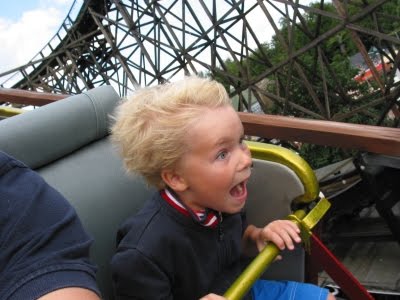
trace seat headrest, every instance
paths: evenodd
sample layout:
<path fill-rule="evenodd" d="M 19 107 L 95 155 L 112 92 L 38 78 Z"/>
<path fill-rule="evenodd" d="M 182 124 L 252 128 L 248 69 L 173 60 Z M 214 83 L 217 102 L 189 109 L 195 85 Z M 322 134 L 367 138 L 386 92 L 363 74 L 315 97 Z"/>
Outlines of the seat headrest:
<path fill-rule="evenodd" d="M 96 140 L 100 139 L 109 134 L 110 119 L 110 115 L 113 111 L 120 98 L 111 86 L 101 86 L 81 94 L 72 96 L 22 114 L 0 121 L 0 150 L 9 154 L 22 161 L 33 169 L 35 169 L 50 163 Z"/>

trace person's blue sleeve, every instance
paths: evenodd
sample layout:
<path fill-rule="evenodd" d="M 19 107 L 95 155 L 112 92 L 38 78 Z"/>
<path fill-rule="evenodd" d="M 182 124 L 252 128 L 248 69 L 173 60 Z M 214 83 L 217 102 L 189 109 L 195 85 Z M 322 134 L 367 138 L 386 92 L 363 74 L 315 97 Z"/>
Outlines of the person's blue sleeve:
<path fill-rule="evenodd" d="M 35 299 L 57 289 L 68 287 L 82 287 L 98 292 L 95 276 L 96 268 L 89 262 L 89 249 L 92 241 L 84 230 L 82 225 L 75 211 L 62 195 L 50 186 L 35 172 L 31 170 L 21 163 L 0 152 L 0 299 Z"/>

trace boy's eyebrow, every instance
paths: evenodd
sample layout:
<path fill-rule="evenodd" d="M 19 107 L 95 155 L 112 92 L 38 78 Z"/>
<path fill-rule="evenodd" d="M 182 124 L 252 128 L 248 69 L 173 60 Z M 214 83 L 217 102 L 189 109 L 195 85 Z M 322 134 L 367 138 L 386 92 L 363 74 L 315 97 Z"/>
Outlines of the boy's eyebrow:
<path fill-rule="evenodd" d="M 217 140 L 214 144 L 216 146 L 220 146 L 224 144 L 228 143 L 228 139 L 226 138 L 221 138 Z"/>
<path fill-rule="evenodd" d="M 230 137 L 224 137 L 220 138 L 214 142 L 214 145 L 217 146 L 221 146 L 225 144 L 230 144 L 228 143 L 233 142 L 231 141 L 235 139 L 233 139 Z"/>
<path fill-rule="evenodd" d="M 233 140 L 235 140 L 235 138 L 233 138 L 230 136 L 224 136 L 218 139 L 213 143 L 215 146 L 219 146 L 229 143 Z M 244 136 L 244 131 L 242 131 L 240 135 L 240 138 L 243 138 Z"/>

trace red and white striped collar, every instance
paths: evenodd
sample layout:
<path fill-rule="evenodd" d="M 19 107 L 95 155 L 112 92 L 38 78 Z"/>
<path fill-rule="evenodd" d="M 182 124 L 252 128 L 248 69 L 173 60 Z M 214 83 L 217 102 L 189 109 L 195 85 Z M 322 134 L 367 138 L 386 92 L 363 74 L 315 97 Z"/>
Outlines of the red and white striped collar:
<path fill-rule="evenodd" d="M 216 227 L 219 222 L 218 214 L 214 211 L 210 210 L 198 211 L 193 211 L 188 207 L 178 200 L 177 196 L 167 189 L 165 189 L 160 192 L 163 199 L 174 208 L 178 211 L 186 216 L 191 217 L 197 222 L 206 227 Z"/>

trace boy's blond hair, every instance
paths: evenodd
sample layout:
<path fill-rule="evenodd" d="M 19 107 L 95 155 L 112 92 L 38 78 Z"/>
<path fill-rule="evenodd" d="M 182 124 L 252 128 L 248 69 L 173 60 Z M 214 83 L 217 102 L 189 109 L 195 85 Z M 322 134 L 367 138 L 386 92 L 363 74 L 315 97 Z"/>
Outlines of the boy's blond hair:
<path fill-rule="evenodd" d="M 119 147 L 126 169 L 130 172 L 137 173 L 143 176 L 147 183 L 160 189 L 166 187 L 161 177 L 161 170 L 173 168 L 186 151 L 190 137 L 190 126 L 202 116 L 204 109 L 232 105 L 224 86 L 215 81 L 193 76 L 177 82 L 165 84 L 153 87 L 147 87 L 137 90 L 125 101 L 120 104 L 116 111 L 114 124 L 112 128 L 112 140 Z"/>

